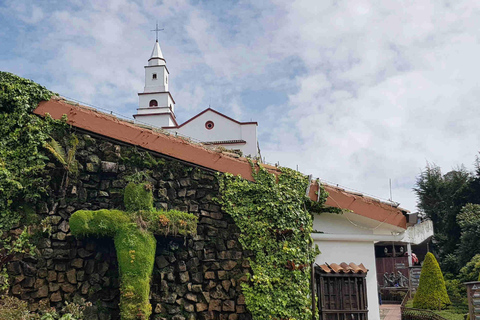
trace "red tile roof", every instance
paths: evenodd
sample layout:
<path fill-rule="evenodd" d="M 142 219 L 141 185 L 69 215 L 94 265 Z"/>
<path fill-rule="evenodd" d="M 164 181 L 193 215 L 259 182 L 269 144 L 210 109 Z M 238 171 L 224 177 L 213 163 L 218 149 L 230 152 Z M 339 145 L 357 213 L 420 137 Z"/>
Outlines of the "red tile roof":
<path fill-rule="evenodd" d="M 235 158 L 223 153 L 210 150 L 201 145 L 160 132 L 138 126 L 130 122 L 119 119 L 114 116 L 100 112 L 95 109 L 67 102 L 59 98 L 55 98 L 49 101 L 42 101 L 34 111 L 36 115 L 44 116 L 48 113 L 55 119 L 60 119 L 63 115 L 67 115 L 68 123 L 75 127 L 119 141 L 140 147 L 147 150 L 163 154 L 167 156 L 205 168 L 221 172 L 227 172 L 235 175 L 239 175 L 248 180 L 253 180 L 250 164 L 245 158 Z M 406 218 L 404 214 L 404 210 L 369 197 L 364 196 L 327 185 L 322 185 L 329 194 L 326 205 L 351 210 L 356 214 L 382 222 L 406 229 Z M 313 201 L 317 200 L 318 183 L 313 182 L 310 188 L 309 196 Z M 261 165 L 276 175 L 281 173 L 275 166 L 263 164 Z"/>

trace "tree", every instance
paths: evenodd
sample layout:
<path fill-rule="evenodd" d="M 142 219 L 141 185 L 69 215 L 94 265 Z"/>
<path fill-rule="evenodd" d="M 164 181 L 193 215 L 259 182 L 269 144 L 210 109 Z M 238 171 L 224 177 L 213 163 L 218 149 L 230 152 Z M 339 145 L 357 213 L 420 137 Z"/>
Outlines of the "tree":
<path fill-rule="evenodd" d="M 451 303 L 445 285 L 445 283 L 441 269 L 434 255 L 428 252 L 424 261 L 420 277 L 419 286 L 414 298 L 413 304 L 414 308 L 417 308 L 435 310 L 442 309 Z"/>
<path fill-rule="evenodd" d="M 426 168 L 417 179 L 415 191 L 418 199 L 418 208 L 426 217 L 431 219 L 434 225 L 435 233 L 434 238 L 437 244 L 436 249 L 441 261 L 444 262 L 442 265 L 446 271 L 456 274 L 462 265 L 459 265 L 454 259 L 454 263 L 446 263 L 452 260 L 448 258 L 455 254 L 460 241 L 461 229 L 457 220 L 457 216 L 465 204 L 473 200 L 471 183 L 474 179 L 471 173 L 463 167 L 451 171 L 444 175 L 438 166 L 428 164 Z"/>
<path fill-rule="evenodd" d="M 464 267 L 462 267 L 458 276 L 458 278 L 462 283 L 465 282 L 475 281 L 480 278 L 480 254 L 476 254 L 471 260 L 466 263 Z"/>
<path fill-rule="evenodd" d="M 460 242 L 458 248 L 458 259 L 460 266 L 464 265 L 476 254 L 480 254 L 480 205 L 468 203 L 462 209 L 460 213 L 457 217 L 457 221 L 461 229 Z"/>

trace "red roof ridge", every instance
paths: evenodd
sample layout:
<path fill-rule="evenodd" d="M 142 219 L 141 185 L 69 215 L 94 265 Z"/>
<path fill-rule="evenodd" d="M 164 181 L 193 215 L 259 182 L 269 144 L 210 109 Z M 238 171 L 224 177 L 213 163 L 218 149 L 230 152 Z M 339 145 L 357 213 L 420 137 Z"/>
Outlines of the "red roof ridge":
<path fill-rule="evenodd" d="M 246 158 L 235 158 L 223 153 L 214 151 L 200 144 L 194 143 L 180 137 L 176 137 L 165 132 L 148 127 L 142 127 L 132 121 L 117 118 L 113 115 L 101 112 L 93 108 L 69 102 L 60 98 L 54 98 L 49 101 L 42 101 L 33 112 L 38 115 L 43 116 L 48 113 L 55 119 L 59 119 L 66 115 L 68 123 L 78 128 L 103 136 L 161 154 L 211 170 L 239 175 L 246 179 L 253 181 L 250 165 Z M 346 191 L 341 192 L 337 189 L 327 185 L 322 185 L 329 194 L 325 205 L 351 210 L 356 214 L 398 227 L 406 229 L 406 219 L 401 210 L 378 201 L 374 202 Z M 320 187 L 315 181 L 310 188 L 309 198 L 315 202 L 318 197 L 317 192 Z M 260 164 L 274 174 L 281 174 L 278 167 L 264 164 Z"/>

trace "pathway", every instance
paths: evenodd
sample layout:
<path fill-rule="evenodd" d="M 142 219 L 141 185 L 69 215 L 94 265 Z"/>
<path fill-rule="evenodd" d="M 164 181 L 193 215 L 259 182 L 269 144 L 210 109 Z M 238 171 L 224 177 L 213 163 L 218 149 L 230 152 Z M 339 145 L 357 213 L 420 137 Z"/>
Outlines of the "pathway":
<path fill-rule="evenodd" d="M 401 315 L 400 304 L 384 304 L 380 306 L 380 316 L 381 320 L 399 320 L 401 319 Z"/>

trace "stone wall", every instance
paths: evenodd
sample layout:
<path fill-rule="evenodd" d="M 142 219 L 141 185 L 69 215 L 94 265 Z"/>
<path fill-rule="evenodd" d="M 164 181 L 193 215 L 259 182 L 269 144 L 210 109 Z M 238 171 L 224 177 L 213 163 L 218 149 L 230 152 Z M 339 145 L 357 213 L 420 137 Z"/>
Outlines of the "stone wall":
<path fill-rule="evenodd" d="M 176 209 L 193 213 L 199 217 L 198 236 L 182 238 L 157 237 L 157 252 L 151 287 L 152 319 L 252 319 L 246 310 L 240 285 L 250 270 L 247 259 L 249 253 L 244 251 L 238 241 L 239 231 L 231 217 L 221 211 L 214 199 L 218 194 L 218 184 L 215 174 L 177 161 L 139 151 L 133 147 L 119 144 L 85 134 L 78 134 L 80 142 L 76 157 L 81 166 L 79 176 L 72 179 L 65 191 L 59 190 L 64 171 L 53 158 L 49 168 L 51 190 L 49 198 L 37 207 L 37 214 L 43 217 L 50 217 L 52 232 L 50 237 L 40 239 L 38 246 L 39 254 L 35 257 L 16 257 L 7 267 L 12 279 L 10 293 L 29 302 L 29 308 L 35 311 L 42 300 L 48 300 L 52 306 L 60 307 L 64 302 L 84 298 L 94 304 L 86 313 L 88 319 L 119 319 L 119 281 L 115 250 L 112 239 L 77 239 L 71 235 L 68 222 L 72 213 L 81 209 L 123 208 L 123 189 L 131 178 L 146 175 L 154 187 L 155 206 L 159 208 Z M 19 234 L 20 229 L 10 231 Z"/>

